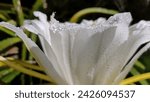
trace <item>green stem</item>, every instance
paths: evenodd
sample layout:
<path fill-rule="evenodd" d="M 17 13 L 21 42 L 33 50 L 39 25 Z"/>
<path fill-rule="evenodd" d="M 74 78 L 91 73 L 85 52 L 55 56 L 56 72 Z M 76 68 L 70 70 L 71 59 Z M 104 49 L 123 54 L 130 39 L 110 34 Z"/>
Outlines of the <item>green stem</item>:
<path fill-rule="evenodd" d="M 133 76 L 139 75 L 140 73 L 137 69 L 133 67 L 130 72 Z M 148 85 L 149 84 L 146 80 L 142 80 L 138 82 L 143 85 Z"/>
<path fill-rule="evenodd" d="M 39 66 L 28 63 L 25 61 L 23 61 L 11 58 L 6 58 L 9 60 L 18 64 L 22 65 L 23 67 L 27 67 L 27 68 L 39 71 L 44 71 L 44 68 L 43 68 Z M 0 63 L 0 65 L 4 65 L 3 66 L 5 65 Z"/>
<path fill-rule="evenodd" d="M 13 3 L 18 16 L 19 26 L 23 25 L 24 19 L 24 17 L 22 9 L 20 0 L 13 0 Z"/>
<path fill-rule="evenodd" d="M 18 17 L 19 26 L 23 25 L 24 19 L 24 17 L 22 9 L 20 0 L 13 0 L 14 7 L 17 13 Z M 22 60 L 26 60 L 27 49 L 26 48 L 24 44 L 22 44 L 22 48 L 21 57 Z"/>
<path fill-rule="evenodd" d="M 33 34 L 32 33 L 30 39 L 31 37 L 32 41 L 37 42 L 38 37 L 36 36 L 38 35 Z M 30 53 L 29 56 L 29 60 L 33 60 L 34 59 Z"/>
<path fill-rule="evenodd" d="M 118 13 L 118 11 L 114 10 L 108 9 L 97 7 L 90 7 L 92 8 L 87 8 L 79 11 L 72 16 L 70 20 L 70 22 L 77 22 L 80 18 L 81 16 L 92 13 L 97 13 L 108 14 L 112 15 Z"/>
<path fill-rule="evenodd" d="M 7 17 L 6 17 L 2 14 L 0 14 L 0 19 L 4 20 L 2 21 L 7 21 L 8 20 Z"/>
<path fill-rule="evenodd" d="M 16 70 L 18 70 L 18 71 L 31 76 L 45 80 L 50 82 L 54 82 L 51 78 L 50 80 L 50 76 L 49 78 L 48 76 L 34 71 L 27 69 L 20 65 L 12 62 L 1 56 L 0 57 L 0 61 L 6 64 L 10 67 L 11 67 Z"/>
<path fill-rule="evenodd" d="M 3 27 L 0 27 L 0 30 L 11 36 L 14 36 L 15 35 L 14 32 L 11 31 Z"/>
<path fill-rule="evenodd" d="M 142 80 L 150 79 L 150 72 L 147 73 L 136 75 L 132 77 L 125 79 L 123 81 L 122 80 L 120 84 L 122 85 L 134 83 Z"/>
<path fill-rule="evenodd" d="M 43 4 L 43 0 L 36 0 L 32 7 L 32 14 L 35 10 L 36 12 Z"/>

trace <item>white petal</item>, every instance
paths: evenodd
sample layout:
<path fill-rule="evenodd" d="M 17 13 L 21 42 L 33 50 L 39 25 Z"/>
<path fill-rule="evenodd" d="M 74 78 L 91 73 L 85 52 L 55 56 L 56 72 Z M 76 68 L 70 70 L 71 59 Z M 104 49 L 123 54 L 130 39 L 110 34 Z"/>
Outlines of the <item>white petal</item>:
<path fill-rule="evenodd" d="M 96 25 L 94 26 L 99 25 L 101 25 L 106 22 L 106 19 L 104 18 L 100 18 L 102 17 L 99 18 L 96 20 L 95 21 L 91 20 L 81 20 L 83 21 L 79 24 L 86 26 L 91 26 Z"/>
<path fill-rule="evenodd" d="M 150 26 L 145 26 L 145 30 L 143 27 L 143 29 L 139 29 L 139 31 L 135 31 L 139 33 L 134 35 L 136 36 L 134 40 L 133 39 L 129 42 L 131 46 L 129 46 L 129 50 L 132 50 L 129 52 L 131 52 L 129 56 L 127 56 L 127 58 L 125 62 L 127 63 L 127 65 L 123 67 L 125 68 L 121 70 L 121 74 L 115 79 L 117 80 L 113 82 L 116 83 L 123 79 L 128 73 L 132 67 L 132 66 L 134 63 L 140 56 L 142 54 L 150 47 L 150 32 L 149 34 L 150 30 Z M 142 46 L 145 46 L 143 47 L 137 52 L 136 51 L 142 44 L 146 44 L 145 43 L 147 44 Z M 133 56 L 132 55 L 136 52 L 137 53 Z M 134 42 L 131 41 L 133 40 Z M 131 59 L 132 56 L 133 58 Z M 129 61 L 128 63 L 126 62 Z M 134 47 L 131 47 L 132 46 Z"/>
<path fill-rule="evenodd" d="M 117 77 L 121 71 L 134 54 L 141 45 L 145 43 L 150 41 L 150 35 L 149 33 L 150 29 L 146 29 L 142 30 L 139 34 L 133 35 L 133 36 L 128 39 L 130 40 L 128 40 L 118 48 L 114 54 L 113 52 L 113 56 L 109 59 L 111 63 L 108 63 L 111 65 L 108 65 L 115 68 L 113 70 L 109 70 L 107 74 L 106 75 L 107 77 L 108 75 L 111 76 L 110 78 L 108 77 L 103 81 L 107 81 L 111 83 L 113 82 L 113 78 L 114 80 L 116 76 Z"/>
<path fill-rule="evenodd" d="M 139 51 L 138 50 L 138 54 L 137 52 L 135 56 L 134 54 L 134 56 L 130 62 L 131 63 L 127 63 L 129 64 L 125 66 L 124 70 L 121 71 L 121 72 L 116 78 L 112 84 L 119 84 L 119 82 L 125 78 L 131 69 L 135 62 L 144 52 L 150 48 L 150 42 L 148 43 Z"/>
<path fill-rule="evenodd" d="M 133 35 L 139 34 L 140 31 L 146 27 L 148 27 L 149 26 L 150 28 L 150 22 L 149 21 L 145 21 L 143 20 L 139 22 L 140 23 L 135 24 L 130 27 L 130 35 L 129 33 L 130 36 Z"/>
<path fill-rule="evenodd" d="M 108 23 L 113 25 L 125 23 L 125 24 L 129 25 L 132 20 L 132 17 L 130 13 L 128 12 L 124 13 L 120 13 L 116 14 L 115 15 L 110 17 L 107 21 Z"/>
<path fill-rule="evenodd" d="M 43 13 L 38 11 L 35 11 L 34 14 L 37 17 L 39 18 L 39 22 L 36 21 L 36 20 L 31 21 L 32 23 L 36 23 L 34 25 L 36 25 L 39 26 L 39 28 L 41 29 L 42 32 L 41 33 L 43 33 L 41 35 L 44 34 L 45 39 L 47 39 L 48 42 L 50 43 L 51 42 L 51 37 L 50 37 L 49 27 L 50 27 L 49 22 L 47 21 L 47 16 Z M 39 22 L 40 22 L 40 23 Z"/>
<path fill-rule="evenodd" d="M 40 21 L 34 20 L 26 22 L 25 21 L 26 26 L 25 26 L 28 30 L 33 31 L 29 29 L 28 28 L 29 24 L 31 27 L 31 25 L 36 28 L 36 30 L 40 33 L 39 37 L 42 44 L 42 46 L 46 55 L 47 55 L 49 59 L 55 67 L 60 76 L 64 78 L 67 82 L 68 84 L 72 84 L 73 82 L 71 78 L 70 80 L 71 76 L 70 67 L 66 65 L 65 66 L 64 60 L 65 62 L 64 56 L 65 55 L 63 55 L 65 51 L 63 49 L 64 45 L 63 47 L 63 39 L 65 35 L 63 34 L 64 35 L 57 34 L 56 30 L 60 28 L 59 27 L 60 24 L 53 18 L 54 14 L 51 17 L 51 21 L 49 26 L 45 27 L 47 23 L 46 18 L 47 20 L 46 16 L 39 12 L 35 12 L 34 14 L 38 17 L 39 17 Z M 48 33 L 46 32 L 47 28 L 49 32 Z M 64 42 L 66 40 L 65 38 Z M 50 34 L 51 32 L 51 36 Z M 50 40 L 52 39 L 52 41 Z M 43 20 L 44 19 L 46 20 Z M 52 35 L 52 38 L 51 37 Z"/>
<path fill-rule="evenodd" d="M 91 72 L 94 68 L 94 66 L 96 63 L 98 55 L 97 56 L 98 52 L 97 54 L 99 48 L 100 38 L 101 35 L 98 33 L 96 33 L 89 29 L 84 28 L 84 29 L 77 30 L 73 44 L 73 46 L 71 50 L 71 67 L 74 74 L 76 74 L 77 77 L 81 85 L 82 84 L 91 84 L 92 82 L 93 73 L 92 75 Z"/>
<path fill-rule="evenodd" d="M 115 53 L 118 47 L 119 46 L 123 43 L 128 39 L 128 26 L 124 24 L 121 24 L 115 27 L 111 27 L 105 31 L 103 33 L 102 38 L 101 36 L 102 39 L 100 43 L 101 44 L 100 47 L 99 58 L 98 63 L 96 67 L 97 67 L 95 73 L 96 71 L 95 76 L 95 78 L 98 78 L 96 79 L 95 80 L 95 84 L 101 84 L 105 82 L 102 82 L 106 80 L 105 77 L 108 77 L 106 73 L 110 73 L 108 72 L 114 69 L 114 67 L 112 65 L 114 64 L 110 62 L 113 62 L 111 58 L 111 57 L 115 56 L 112 54 Z"/>
<path fill-rule="evenodd" d="M 41 28 L 36 24 L 32 24 L 32 21 L 28 20 L 25 20 L 24 23 L 23 28 L 24 28 L 33 33 L 39 35 L 37 34 L 41 34 L 41 29 L 40 31 Z"/>
<path fill-rule="evenodd" d="M 55 53 L 54 52 L 54 51 L 51 46 L 47 41 L 45 38 L 41 37 L 40 36 L 40 41 L 41 41 L 45 48 L 44 54 L 45 53 L 49 60 L 52 64 L 59 75 L 60 76 L 63 78 L 64 78 L 65 81 L 65 76 L 62 72 L 64 71 L 58 61 Z"/>
<path fill-rule="evenodd" d="M 45 23 L 42 22 L 38 20 L 27 20 L 24 22 L 24 26 L 23 27 L 31 32 L 39 35 L 42 36 L 50 43 L 51 37 L 50 38 L 49 26 L 46 26 Z"/>
<path fill-rule="evenodd" d="M 33 21 L 29 21 L 25 22 L 25 23 L 24 27 L 28 30 L 34 33 L 36 33 L 36 32 L 31 30 L 34 30 L 29 28 L 31 25 L 33 29 L 34 27 L 40 35 L 38 34 L 43 48 L 44 52 L 48 58 L 52 63 L 54 67 L 60 76 L 65 79 L 66 74 L 67 76 L 66 72 L 65 75 L 63 72 L 67 70 L 62 69 L 63 65 L 62 67 L 59 62 L 63 62 L 58 60 L 60 60 L 60 59 L 57 53 L 56 52 L 59 51 L 63 51 L 61 50 L 57 50 L 57 48 L 55 52 L 55 49 L 55 48 L 52 49 L 53 46 L 51 46 L 51 42 L 46 38 L 49 37 L 45 35 L 48 35 L 43 32 L 45 28 L 43 27 L 45 26 L 41 27 L 38 25 L 43 25 L 43 23 L 36 20 L 31 20 Z M 50 30 L 51 34 L 51 35 L 55 35 L 53 31 Z M 55 37 L 53 37 L 53 39 L 56 38 L 55 41 L 59 40 Z M 56 43 L 52 44 L 55 45 L 55 44 Z"/>
<path fill-rule="evenodd" d="M 57 32 L 56 30 L 55 34 L 52 30 L 51 32 L 51 46 L 56 57 L 59 65 L 61 66 L 61 69 L 60 69 L 63 74 L 64 78 L 67 82 L 69 84 L 73 84 L 73 80 L 72 75 L 70 70 L 70 66 L 69 59 L 70 61 L 69 56 L 69 44 L 70 42 L 68 33 L 64 31 L 65 32 Z"/>
<path fill-rule="evenodd" d="M 41 43 L 43 49 L 46 54 L 47 51 L 46 50 L 47 48 L 45 43 L 50 43 L 48 44 L 51 45 L 51 41 L 50 38 L 51 40 L 50 33 L 47 33 L 46 30 L 47 29 L 49 28 L 45 27 L 44 23 L 37 20 L 27 20 L 24 22 L 24 26 L 23 27 L 33 33 L 39 35 L 39 36 Z M 46 39 L 46 42 L 45 41 Z"/>
<path fill-rule="evenodd" d="M 64 80 L 61 79 L 63 78 L 61 78 L 53 67 L 53 66 L 46 56 L 45 55 L 40 49 L 32 40 L 27 37 L 21 29 L 14 26 L 10 24 L 3 22 L 1 22 L 0 25 L 9 29 L 15 32 L 23 41 L 27 47 L 28 49 L 32 54 L 38 63 L 40 65 L 45 68 L 46 68 L 46 73 L 48 73 L 48 75 L 52 77 L 58 84 L 66 84 Z"/>
<path fill-rule="evenodd" d="M 34 11 L 33 15 L 34 13 L 34 17 L 35 16 L 39 18 L 41 20 L 39 21 L 46 22 L 47 22 L 47 18 L 46 14 L 43 13 L 39 11 Z"/>
<path fill-rule="evenodd" d="M 101 17 L 97 19 L 97 21 L 96 19 L 94 23 L 97 25 L 98 25 L 102 24 L 106 22 L 106 19 Z"/>
<path fill-rule="evenodd" d="M 93 22 L 95 21 L 91 20 L 81 20 L 83 21 L 79 24 L 83 25 L 87 25 L 85 26 L 89 25 L 89 26 L 93 25 Z"/>

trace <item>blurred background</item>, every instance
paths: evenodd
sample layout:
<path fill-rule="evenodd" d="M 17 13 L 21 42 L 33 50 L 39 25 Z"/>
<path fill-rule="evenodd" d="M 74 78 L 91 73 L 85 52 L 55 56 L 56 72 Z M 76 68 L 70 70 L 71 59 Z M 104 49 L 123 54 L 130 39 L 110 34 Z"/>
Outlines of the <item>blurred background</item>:
<path fill-rule="evenodd" d="M 69 21 L 72 16 L 79 11 L 86 8 L 93 7 L 100 7 L 108 9 L 112 9 L 117 11 L 120 12 L 131 12 L 133 19 L 132 25 L 133 24 L 138 22 L 141 20 L 150 20 L 150 0 L 0 0 L 0 21 L 6 21 L 13 24 L 17 26 L 21 26 L 23 23 L 24 19 L 32 19 L 34 18 L 33 13 L 33 11 L 39 10 L 47 14 L 48 16 L 52 14 L 52 12 L 56 12 L 55 18 L 60 21 L 62 22 Z M 2 56 L 10 58 L 10 60 L 14 61 L 14 63 L 18 63 L 26 67 L 30 67 L 22 64 L 25 64 L 29 63 L 32 65 L 36 65 L 36 63 L 25 47 L 21 41 L 18 37 L 16 37 L 14 33 L 8 30 L 1 27 L 0 28 L 0 56 Z M 49 84 L 48 82 L 43 80 L 39 78 L 33 77 L 32 75 L 28 75 L 16 70 L 15 69 L 3 64 L 4 63 L 0 63 L 0 84 L 5 84 L 18 85 L 31 84 L 29 85 L 36 84 Z M 148 51 L 142 55 L 139 60 L 131 71 L 127 77 L 143 73 L 148 72 L 150 71 L 150 51 Z M 93 14 L 89 14 L 82 16 L 78 22 L 79 22 L 83 19 L 93 19 L 93 20 L 99 17 L 105 17 L 107 18 L 111 16 L 110 14 L 96 13 L 91 13 Z M 30 37 L 36 42 L 40 45 L 38 38 L 34 35 L 28 33 L 29 38 Z M 150 80 L 144 80 L 133 84 L 150 84 Z M 44 74 L 44 72 L 40 70 L 38 70 L 30 69 L 33 71 Z M 18 60 L 22 62 L 16 62 L 19 61 L 14 59 L 16 59 L 20 59 Z"/>

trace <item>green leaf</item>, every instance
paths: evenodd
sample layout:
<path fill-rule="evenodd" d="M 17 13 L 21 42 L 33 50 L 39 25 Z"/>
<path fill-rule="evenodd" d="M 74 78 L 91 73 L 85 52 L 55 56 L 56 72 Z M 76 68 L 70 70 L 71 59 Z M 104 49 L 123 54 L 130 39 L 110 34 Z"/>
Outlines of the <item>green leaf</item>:
<path fill-rule="evenodd" d="M 21 73 L 19 72 L 14 70 L 8 74 L 1 79 L 4 83 L 9 83 L 13 80 L 15 80 L 13 79 Z"/>
<path fill-rule="evenodd" d="M 32 60 L 27 61 L 23 61 L 19 59 L 16 59 L 11 57 L 7 57 L 7 61 L 8 60 L 14 63 L 19 64 L 24 67 L 30 69 L 34 70 L 41 71 L 43 72 L 44 70 L 45 69 L 41 67 L 30 62 Z M 8 65 L 2 62 L 0 62 L 0 67 L 6 66 Z"/>
<path fill-rule="evenodd" d="M 14 81 L 14 78 L 18 75 L 19 75 L 20 72 L 18 72 L 11 68 L 5 67 L 0 67 L 0 80 L 5 83 L 7 84 L 11 82 L 13 79 Z"/>
<path fill-rule="evenodd" d="M 14 7 L 17 13 L 18 17 L 19 24 L 20 26 L 23 25 L 24 19 L 24 15 L 22 9 L 20 0 L 13 0 Z"/>
<path fill-rule="evenodd" d="M 0 52 L 9 47 L 17 43 L 21 42 L 21 40 L 17 37 L 11 37 L 13 38 L 8 38 L 1 41 L 0 42 Z"/>
<path fill-rule="evenodd" d="M 32 12 L 35 11 L 37 11 L 43 4 L 43 0 L 35 0 L 37 1 L 33 4 L 32 8 Z"/>
<path fill-rule="evenodd" d="M 10 30 L 5 28 L 5 27 L 0 26 L 0 31 L 5 32 L 5 34 L 7 34 L 11 36 L 15 36 L 15 33 L 14 32 Z M 16 21 L 12 20 L 8 20 L 7 22 L 16 26 L 16 24 L 17 26 Z"/>
<path fill-rule="evenodd" d="M 0 19 L 4 21 L 7 21 L 7 17 L 6 17 L 2 14 L 0 14 Z"/>
<path fill-rule="evenodd" d="M 146 72 L 148 73 L 139 74 L 125 79 L 120 82 L 120 85 L 125 85 L 130 84 L 141 81 L 141 80 L 145 80 L 150 79 L 150 72 Z"/>
<path fill-rule="evenodd" d="M 7 68 L 1 68 L 0 73 L 0 78 L 2 78 L 2 77 L 7 75 L 8 74 L 13 71 L 13 69 Z"/>
<path fill-rule="evenodd" d="M 133 76 L 138 75 L 144 73 L 146 68 L 143 63 L 139 62 L 141 61 L 136 61 L 135 65 L 134 66 L 131 70 L 130 72 Z M 150 83 L 146 80 L 142 80 L 138 82 L 143 85 L 148 85 Z"/>
<path fill-rule="evenodd" d="M 139 60 L 141 61 L 139 62 L 142 62 L 146 68 L 145 71 L 146 72 L 150 72 L 150 50 L 149 50 L 143 54 Z"/>
<path fill-rule="evenodd" d="M 133 76 L 141 74 L 140 70 L 139 72 L 138 69 L 134 68 L 133 68 L 132 69 L 130 72 Z M 144 85 L 149 85 L 148 81 L 144 80 L 142 80 L 138 82 L 141 84 Z"/>
<path fill-rule="evenodd" d="M 135 66 L 136 66 L 144 70 L 145 70 L 145 66 L 139 61 L 136 61 Z"/>
<path fill-rule="evenodd" d="M 11 36 L 14 36 L 15 34 L 15 33 L 5 28 L 0 26 L 0 30 Z"/>
<path fill-rule="evenodd" d="M 18 71 L 31 76 L 45 80 L 50 82 L 54 82 L 53 79 L 52 79 L 48 76 L 42 73 L 40 73 L 36 71 L 30 70 L 24 67 L 23 66 L 10 61 L 5 58 L 1 56 L 0 57 L 0 61 L 6 64 L 10 67 Z"/>

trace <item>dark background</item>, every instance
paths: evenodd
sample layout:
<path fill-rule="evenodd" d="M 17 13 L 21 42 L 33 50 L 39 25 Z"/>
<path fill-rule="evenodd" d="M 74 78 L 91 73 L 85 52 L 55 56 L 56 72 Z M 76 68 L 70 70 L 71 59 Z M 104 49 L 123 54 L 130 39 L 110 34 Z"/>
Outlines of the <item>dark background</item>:
<path fill-rule="evenodd" d="M 49 15 L 53 12 L 56 12 L 56 18 L 61 21 L 68 21 L 73 14 L 82 9 L 89 7 L 102 7 L 110 9 L 114 9 L 119 11 L 122 12 L 131 12 L 134 19 L 133 23 L 137 22 L 142 19 L 146 20 L 150 20 L 150 0 L 47 0 L 47 7 L 45 9 L 41 9 L 41 10 Z M 21 0 L 21 3 L 23 7 L 26 7 L 30 9 L 35 1 L 36 0 Z M 100 16 L 104 16 L 108 17 L 106 15 L 98 14 L 91 14 L 90 18 L 90 20 L 92 16 L 93 18 L 94 19 Z M 0 2 L 2 2 L 12 4 L 12 0 L 0 0 Z M 88 17 L 83 17 L 88 19 L 89 15 Z"/>

